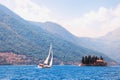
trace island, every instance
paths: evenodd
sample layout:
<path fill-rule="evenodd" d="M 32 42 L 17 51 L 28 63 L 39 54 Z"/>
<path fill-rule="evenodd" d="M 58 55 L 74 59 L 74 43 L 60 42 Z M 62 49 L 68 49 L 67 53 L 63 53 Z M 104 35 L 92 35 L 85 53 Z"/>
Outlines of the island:
<path fill-rule="evenodd" d="M 107 66 L 107 61 L 106 63 L 101 55 L 100 57 L 94 56 L 89 55 L 87 56 L 83 56 L 81 62 L 80 66 Z"/>

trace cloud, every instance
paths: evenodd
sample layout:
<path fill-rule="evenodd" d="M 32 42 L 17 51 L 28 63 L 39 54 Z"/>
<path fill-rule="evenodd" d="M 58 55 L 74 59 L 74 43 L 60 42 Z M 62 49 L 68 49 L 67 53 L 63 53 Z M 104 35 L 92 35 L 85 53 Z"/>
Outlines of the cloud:
<path fill-rule="evenodd" d="M 117 28 L 118 27 L 120 27 L 120 3 L 117 7 L 116 5 L 116 8 L 109 8 L 109 9 L 102 7 L 100 7 L 98 11 L 92 11 L 83 15 L 82 17 L 76 18 L 68 21 L 67 23 L 71 23 L 69 24 L 70 26 L 68 28 L 72 33 L 78 36 L 82 36 L 93 37 L 98 37 L 102 36 L 111 31 Z"/>
<path fill-rule="evenodd" d="M 45 21 L 51 18 L 50 16 L 51 14 L 50 8 L 49 10 L 48 8 L 44 6 L 38 5 L 34 3 L 30 0 L 11 0 L 13 1 L 9 0 L 0 0 L 0 3 L 6 6 L 19 15 L 23 18 L 28 20 L 37 21 Z"/>

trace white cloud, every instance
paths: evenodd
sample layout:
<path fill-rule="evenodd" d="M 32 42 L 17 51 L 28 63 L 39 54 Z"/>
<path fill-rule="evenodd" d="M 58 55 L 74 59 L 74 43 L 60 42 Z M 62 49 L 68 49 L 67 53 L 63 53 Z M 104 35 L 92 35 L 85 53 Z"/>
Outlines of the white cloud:
<path fill-rule="evenodd" d="M 69 30 L 74 34 L 78 36 L 82 36 L 93 37 L 99 37 L 104 35 L 110 31 L 111 31 L 117 28 L 118 27 L 120 27 L 120 3 L 116 8 L 112 8 L 108 9 L 103 7 L 100 7 L 98 11 L 94 12 L 96 11 L 92 11 L 79 18 L 76 18 L 67 22 L 67 24 L 68 22 L 70 26 L 67 28 Z"/>
<path fill-rule="evenodd" d="M 34 3 L 30 0 L 0 0 L 0 3 L 6 6 L 19 15 L 23 18 L 28 20 L 37 21 L 45 21 L 51 18 L 50 15 L 51 15 L 51 11 L 47 8 L 44 6 L 38 5 Z"/>

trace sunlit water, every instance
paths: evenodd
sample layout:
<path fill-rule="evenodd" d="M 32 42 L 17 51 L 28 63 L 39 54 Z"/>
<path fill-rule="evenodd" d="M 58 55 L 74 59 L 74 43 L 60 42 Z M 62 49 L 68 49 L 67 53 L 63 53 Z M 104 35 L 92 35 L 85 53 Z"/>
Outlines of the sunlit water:
<path fill-rule="evenodd" d="M 71 66 L 53 66 L 52 68 L 42 69 L 36 67 L 38 66 L 0 66 L 0 80 L 120 80 L 120 67 L 87 67 Z"/>

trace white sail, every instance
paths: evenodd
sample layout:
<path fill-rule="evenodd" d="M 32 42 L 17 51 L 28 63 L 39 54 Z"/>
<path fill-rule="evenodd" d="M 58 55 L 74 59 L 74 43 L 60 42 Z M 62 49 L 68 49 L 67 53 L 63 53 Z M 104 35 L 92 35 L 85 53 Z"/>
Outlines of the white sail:
<path fill-rule="evenodd" d="M 47 57 L 44 62 L 44 64 L 48 64 L 48 62 L 50 57 L 52 46 L 51 44 L 50 46 L 49 53 Z"/>
<path fill-rule="evenodd" d="M 51 67 L 53 62 L 53 50 L 51 48 L 51 57 L 49 66 Z"/>

